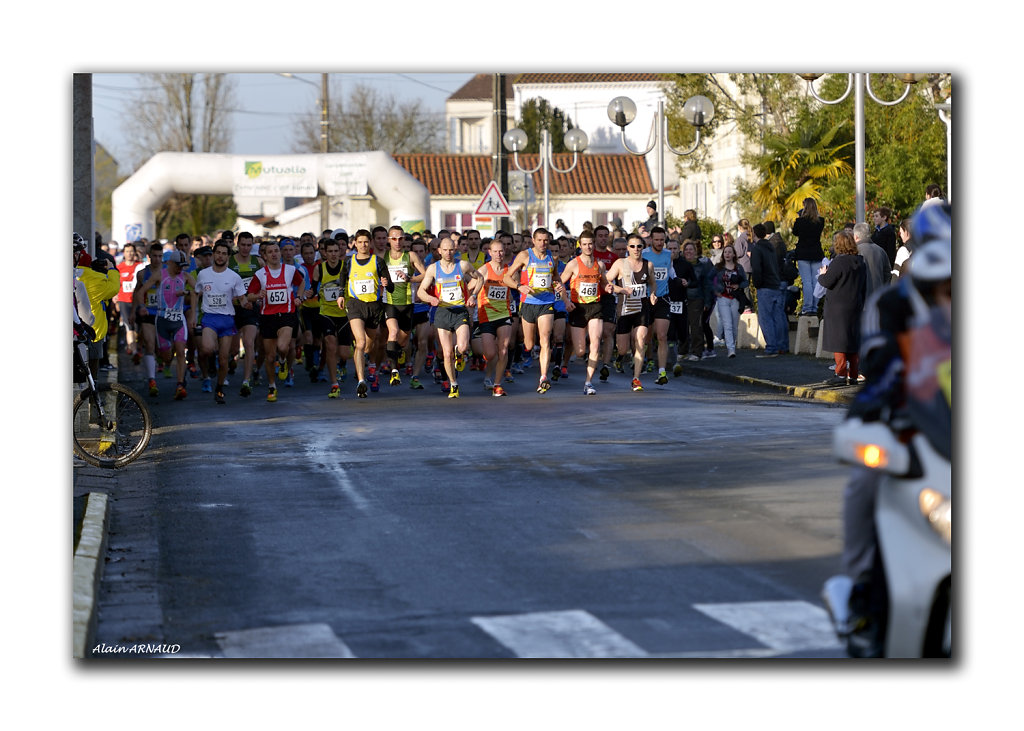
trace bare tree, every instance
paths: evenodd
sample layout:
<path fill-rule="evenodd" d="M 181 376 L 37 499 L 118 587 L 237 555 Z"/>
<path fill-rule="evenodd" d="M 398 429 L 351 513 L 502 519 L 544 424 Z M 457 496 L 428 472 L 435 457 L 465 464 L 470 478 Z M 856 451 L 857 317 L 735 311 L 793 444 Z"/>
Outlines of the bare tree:
<path fill-rule="evenodd" d="M 163 151 L 188 152 L 227 152 L 233 132 L 230 122 L 230 114 L 236 105 L 235 84 L 226 74 L 150 73 L 141 75 L 143 80 L 139 93 L 127 108 L 122 125 L 128 139 L 131 168 L 135 169 L 153 155 Z M 191 233 L 205 232 L 224 225 L 223 221 L 235 215 L 228 196 L 195 196 L 174 196 L 156 214 L 160 235 L 174 235 L 184 229 Z"/>
<path fill-rule="evenodd" d="M 444 151 L 444 114 L 429 112 L 419 100 L 397 101 L 393 95 L 382 95 L 368 85 L 359 84 L 354 87 L 346 100 L 331 102 L 329 111 L 330 119 L 329 152 L 345 152 L 379 150 L 392 154 L 409 153 L 435 153 Z M 296 126 L 293 147 L 294 152 L 320 152 L 320 113 L 303 116 Z"/>

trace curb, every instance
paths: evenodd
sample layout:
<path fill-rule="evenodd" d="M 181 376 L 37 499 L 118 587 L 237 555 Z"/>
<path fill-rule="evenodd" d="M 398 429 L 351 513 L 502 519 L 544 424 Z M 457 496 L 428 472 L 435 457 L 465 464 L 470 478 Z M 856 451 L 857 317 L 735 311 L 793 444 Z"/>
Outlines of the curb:
<path fill-rule="evenodd" d="M 96 623 L 95 600 L 101 578 L 106 545 L 106 529 L 108 498 L 106 493 L 87 493 L 86 506 L 78 546 L 74 552 L 73 573 L 73 631 L 74 659 L 86 658 L 86 650 L 95 631 Z"/>
<path fill-rule="evenodd" d="M 798 398 L 821 401 L 834 404 L 849 405 L 853 400 L 853 395 L 833 390 L 826 390 L 808 386 L 794 386 L 749 376 L 727 373 L 711 369 L 693 368 L 689 372 L 698 377 L 705 377 L 717 380 L 764 387 L 783 392 Z"/>

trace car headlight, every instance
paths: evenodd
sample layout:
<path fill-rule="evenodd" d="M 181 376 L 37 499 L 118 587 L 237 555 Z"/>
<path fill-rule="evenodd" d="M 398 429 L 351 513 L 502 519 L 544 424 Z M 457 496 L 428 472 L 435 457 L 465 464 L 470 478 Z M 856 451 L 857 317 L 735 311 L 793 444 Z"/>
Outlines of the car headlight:
<path fill-rule="evenodd" d="M 919 494 L 919 507 L 922 514 L 928 521 L 932 528 L 944 539 L 947 544 L 951 544 L 951 501 L 940 493 L 929 488 L 925 488 Z"/>

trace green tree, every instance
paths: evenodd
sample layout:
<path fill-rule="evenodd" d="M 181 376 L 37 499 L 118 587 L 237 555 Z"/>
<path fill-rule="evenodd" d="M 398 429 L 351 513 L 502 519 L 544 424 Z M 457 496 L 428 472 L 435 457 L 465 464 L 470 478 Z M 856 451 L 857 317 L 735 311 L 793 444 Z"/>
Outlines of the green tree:
<path fill-rule="evenodd" d="M 895 106 L 881 106 L 865 94 L 864 103 L 865 137 L 865 204 L 868 212 L 883 205 L 891 207 L 897 217 L 909 215 L 922 202 L 925 185 L 946 180 L 946 129 L 932 106 L 948 93 L 950 74 L 930 74 L 925 81 L 914 86 L 906 99 Z M 812 100 L 812 115 L 821 125 L 834 126 L 845 123 L 833 141 L 838 144 L 849 142 L 843 153 L 850 166 L 850 173 L 833 179 L 818 192 L 819 208 L 824 216 L 838 227 L 844 222 L 856 220 L 856 196 L 854 176 L 854 99 L 852 94 L 840 104 L 824 105 Z M 881 100 L 896 100 L 903 92 L 905 84 L 895 74 L 872 74 L 870 80 L 872 92 Z M 821 79 L 818 94 L 827 100 L 839 98 L 847 88 L 847 74 L 834 74 Z"/>
<path fill-rule="evenodd" d="M 799 213 L 806 198 L 820 199 L 823 191 L 830 183 L 850 174 L 853 169 L 846 158 L 853 141 L 835 141 L 848 122 L 841 120 L 827 129 L 821 117 L 805 112 L 802 120 L 793 124 L 787 133 L 768 132 L 763 138 L 763 152 L 745 155 L 742 160 L 755 171 L 758 182 L 750 190 L 751 203 L 761 214 L 757 218 L 774 221 L 788 229 Z"/>
<path fill-rule="evenodd" d="M 572 120 L 559 108 L 551 106 L 549 102 L 542 98 L 531 98 L 523 103 L 521 110 L 521 115 L 515 126 L 523 130 L 528 136 L 528 141 L 525 149 L 519 152 L 532 153 L 538 153 L 540 144 L 542 130 L 547 129 L 550 133 L 553 153 L 559 153 L 568 152 L 564 143 L 564 133 L 573 127 Z"/>

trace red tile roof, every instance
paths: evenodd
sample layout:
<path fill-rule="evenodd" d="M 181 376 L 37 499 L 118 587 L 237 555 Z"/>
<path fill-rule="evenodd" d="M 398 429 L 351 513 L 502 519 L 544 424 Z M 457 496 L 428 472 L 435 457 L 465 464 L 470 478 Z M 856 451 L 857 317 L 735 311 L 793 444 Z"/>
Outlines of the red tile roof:
<path fill-rule="evenodd" d="M 575 169 L 568 173 L 552 172 L 549 178 L 550 194 L 555 195 L 649 195 L 656 191 L 643 158 L 627 154 L 582 154 Z M 433 196 L 481 196 L 492 178 L 490 155 L 428 154 L 398 154 L 393 158 L 422 183 Z M 521 154 L 518 159 L 523 168 L 531 169 L 539 164 L 538 154 Z M 564 170 L 572 164 L 572 153 L 562 153 L 553 155 L 555 165 Z M 538 171 L 532 175 L 535 189 L 540 196 L 543 187 L 542 174 Z M 509 158 L 509 170 L 515 170 L 515 163 Z"/>
<path fill-rule="evenodd" d="M 470 100 L 493 99 L 493 74 L 477 74 L 451 95 L 447 100 Z M 506 74 L 504 86 L 506 99 L 514 99 L 512 84 L 516 74 Z"/>
<path fill-rule="evenodd" d="M 527 73 L 517 75 L 514 81 L 515 85 L 524 84 L 568 84 L 591 83 L 623 83 L 660 81 L 665 78 L 663 74 L 655 73 L 598 73 L 594 74 L 580 73 Z"/>

